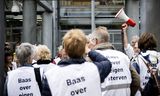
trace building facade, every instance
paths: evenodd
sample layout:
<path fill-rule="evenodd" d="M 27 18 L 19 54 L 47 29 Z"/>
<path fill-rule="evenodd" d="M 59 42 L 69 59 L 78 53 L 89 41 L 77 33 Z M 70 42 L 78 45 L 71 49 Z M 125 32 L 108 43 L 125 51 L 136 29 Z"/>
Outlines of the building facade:
<path fill-rule="evenodd" d="M 149 4 L 153 5 L 157 4 L 153 2 L 157 1 L 151 1 L 148 3 L 146 3 L 150 0 L 144 1 L 146 0 L 40 0 L 36 1 L 32 0 L 6 0 L 6 5 L 5 9 L 6 17 L 6 37 L 5 41 L 10 42 L 14 44 L 18 42 L 29 42 L 39 44 L 39 43 L 48 45 L 54 55 L 55 56 L 57 49 L 58 46 L 61 45 L 61 40 L 64 35 L 67 31 L 68 30 L 74 28 L 79 28 L 83 30 L 87 34 L 91 33 L 94 29 L 95 28 L 99 26 L 105 26 L 108 28 L 110 36 L 110 40 L 115 47 L 119 50 L 122 50 L 121 28 L 121 24 L 125 21 L 115 18 L 116 13 L 123 7 L 125 11 L 128 16 L 136 21 L 136 26 L 134 27 L 129 27 L 128 33 L 129 39 L 130 42 L 130 37 L 134 35 L 140 35 L 142 31 L 146 31 L 146 29 L 150 30 L 150 32 L 152 32 L 151 28 L 145 27 L 145 25 L 149 27 L 149 23 L 145 23 L 147 19 L 147 18 L 151 18 L 147 15 L 148 10 L 147 9 Z M 17 11 L 13 10 L 13 6 L 18 6 L 19 10 Z M 154 15 L 157 19 L 159 15 L 159 14 L 154 11 L 153 12 L 157 14 L 158 15 Z M 153 33 L 158 34 L 157 31 L 159 31 L 154 29 Z M 154 27 L 158 25 L 154 23 L 152 23 L 152 24 L 156 25 Z M 28 19 L 32 20 L 29 23 Z M 49 9 L 51 5 L 52 9 Z M 149 19 L 151 23 L 152 22 L 153 21 Z M 152 11 L 154 8 L 155 7 L 152 7 Z M 32 8 L 33 9 L 28 9 L 28 8 Z M 32 25 L 33 26 L 28 26 L 28 25 Z M 159 4 L 155 5 L 159 6 Z M 156 28 L 159 29 L 159 27 Z M 35 17 L 33 18 L 30 17 Z"/>

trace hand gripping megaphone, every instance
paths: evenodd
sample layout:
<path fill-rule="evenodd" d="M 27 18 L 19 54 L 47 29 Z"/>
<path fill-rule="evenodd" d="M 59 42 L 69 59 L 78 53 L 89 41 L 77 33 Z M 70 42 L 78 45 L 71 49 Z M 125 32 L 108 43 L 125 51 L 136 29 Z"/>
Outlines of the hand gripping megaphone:
<path fill-rule="evenodd" d="M 136 25 L 135 21 L 128 17 L 125 13 L 122 7 L 115 16 L 115 17 L 123 20 L 129 25 L 133 27 Z"/>

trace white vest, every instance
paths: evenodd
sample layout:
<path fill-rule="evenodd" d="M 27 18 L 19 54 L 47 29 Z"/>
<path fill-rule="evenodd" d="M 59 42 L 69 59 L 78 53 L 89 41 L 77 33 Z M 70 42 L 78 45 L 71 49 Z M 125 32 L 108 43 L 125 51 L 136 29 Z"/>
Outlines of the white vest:
<path fill-rule="evenodd" d="M 140 68 L 140 85 L 141 85 L 141 87 L 143 89 L 148 82 L 149 81 L 149 78 L 151 75 L 150 75 L 150 72 L 148 71 L 148 69 L 145 63 L 144 63 L 144 61 L 147 62 L 141 55 L 138 55 L 138 57 L 136 58 L 138 66 L 139 65 L 139 68 Z M 137 58 L 138 58 L 138 59 Z M 143 60 L 142 60 L 143 59 Z M 144 61 L 143 60 L 144 60 Z"/>
<path fill-rule="evenodd" d="M 38 85 L 36 81 L 34 70 L 34 68 L 30 67 L 21 67 L 19 68 L 18 68 L 15 70 L 8 72 L 8 77 L 7 88 L 8 96 L 41 96 L 40 93 L 40 91 Z"/>
<path fill-rule="evenodd" d="M 48 63 L 50 64 L 39 64 L 41 65 L 35 64 L 32 66 L 35 68 L 40 68 L 41 80 L 42 78 L 44 73 L 53 68 L 54 67 L 58 67 L 58 66 L 52 63 Z"/>
<path fill-rule="evenodd" d="M 100 82 L 100 78 L 98 70 L 96 66 L 92 63 L 86 62 L 87 63 L 79 64 L 74 64 L 62 67 L 52 69 L 46 72 L 45 74 L 50 88 L 52 96 L 101 96 Z"/>
<path fill-rule="evenodd" d="M 106 57 L 110 60 L 112 64 L 112 68 L 110 73 L 105 79 L 104 84 L 103 82 L 101 87 L 102 89 L 102 95 L 105 96 L 130 96 L 130 89 L 131 79 L 132 81 L 131 76 L 131 74 L 129 69 L 130 63 L 130 61 L 128 57 L 123 53 L 119 51 L 107 49 L 107 50 L 100 51 L 96 50 L 100 53 Z"/>

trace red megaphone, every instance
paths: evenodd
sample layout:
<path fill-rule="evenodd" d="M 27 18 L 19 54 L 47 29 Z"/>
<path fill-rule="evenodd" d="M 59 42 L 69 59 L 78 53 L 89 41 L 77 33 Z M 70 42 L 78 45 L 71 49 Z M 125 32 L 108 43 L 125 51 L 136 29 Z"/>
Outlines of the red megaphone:
<path fill-rule="evenodd" d="M 136 25 L 136 22 L 132 19 L 127 16 L 124 11 L 122 7 L 115 16 L 115 17 L 123 20 L 129 25 L 133 27 Z"/>

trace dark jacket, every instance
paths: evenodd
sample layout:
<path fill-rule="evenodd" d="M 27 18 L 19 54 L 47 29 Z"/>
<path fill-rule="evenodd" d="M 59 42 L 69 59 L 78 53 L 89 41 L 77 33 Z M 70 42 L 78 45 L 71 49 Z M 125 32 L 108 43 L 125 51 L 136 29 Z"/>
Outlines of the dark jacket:
<path fill-rule="evenodd" d="M 91 51 L 88 53 L 88 57 L 90 57 L 90 58 L 97 67 L 99 72 L 100 76 L 101 83 L 105 81 L 103 80 L 107 77 L 111 70 L 111 62 L 106 58 L 102 55 L 98 53 L 95 51 Z M 81 64 L 87 61 L 83 58 L 77 59 L 75 59 L 71 58 L 67 60 L 63 60 L 58 63 L 59 66 L 63 66 L 63 67 L 68 65 L 75 64 Z M 50 90 L 46 79 L 44 79 L 43 82 L 42 96 L 52 96 Z"/>

